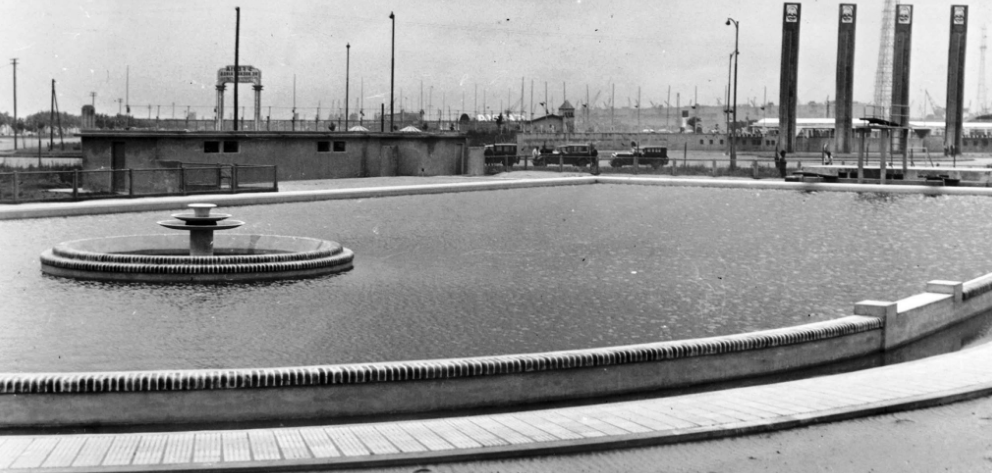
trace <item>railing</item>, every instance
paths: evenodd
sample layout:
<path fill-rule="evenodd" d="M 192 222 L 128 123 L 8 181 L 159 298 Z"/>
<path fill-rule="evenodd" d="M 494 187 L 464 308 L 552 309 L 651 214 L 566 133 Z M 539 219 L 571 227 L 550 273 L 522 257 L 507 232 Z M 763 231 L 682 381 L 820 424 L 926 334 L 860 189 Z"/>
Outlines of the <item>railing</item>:
<path fill-rule="evenodd" d="M 200 194 L 259 192 L 278 192 L 277 165 L 238 165 L 234 164 L 200 165 L 182 164 L 175 168 L 53 171 L 0 172 L 0 203 L 68 201 L 108 198 L 122 198 Z"/>

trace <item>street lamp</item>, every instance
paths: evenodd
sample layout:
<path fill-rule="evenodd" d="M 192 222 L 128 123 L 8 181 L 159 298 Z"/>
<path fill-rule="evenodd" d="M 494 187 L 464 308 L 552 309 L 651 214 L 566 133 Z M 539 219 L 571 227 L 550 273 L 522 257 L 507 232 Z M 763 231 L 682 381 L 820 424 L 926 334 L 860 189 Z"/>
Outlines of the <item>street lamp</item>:
<path fill-rule="evenodd" d="M 395 16 L 392 11 L 389 16 L 392 23 L 392 39 L 391 62 L 391 79 L 390 102 L 390 131 L 394 130 L 394 96 L 393 98 L 394 90 L 394 81 L 395 59 Z"/>
<path fill-rule="evenodd" d="M 730 169 L 736 169 L 736 126 L 737 122 L 736 118 L 737 104 L 737 90 L 738 62 L 739 50 L 738 46 L 739 42 L 739 22 L 729 17 L 726 22 L 728 26 L 732 24 L 735 26 L 735 38 L 734 61 L 733 96 L 733 121 L 730 125 L 734 128 L 728 131 L 732 131 L 731 140 Z"/>

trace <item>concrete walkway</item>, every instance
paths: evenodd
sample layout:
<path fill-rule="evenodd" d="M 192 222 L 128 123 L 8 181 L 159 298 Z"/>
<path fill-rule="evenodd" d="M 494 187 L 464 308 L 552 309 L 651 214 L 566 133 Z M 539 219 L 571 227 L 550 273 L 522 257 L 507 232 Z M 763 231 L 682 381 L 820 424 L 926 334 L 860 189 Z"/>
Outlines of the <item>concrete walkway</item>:
<path fill-rule="evenodd" d="M 664 398 L 495 414 L 357 424 L 240 430 L 150 433 L 0 436 L 0 471 L 137 471 L 156 470 L 185 471 L 210 469 L 257 470 L 344 468 L 405 465 L 583 451 L 691 441 L 767 431 L 935 405 L 992 394 L 992 343 L 961 351 L 912 362 L 849 373 L 768 385 Z"/>

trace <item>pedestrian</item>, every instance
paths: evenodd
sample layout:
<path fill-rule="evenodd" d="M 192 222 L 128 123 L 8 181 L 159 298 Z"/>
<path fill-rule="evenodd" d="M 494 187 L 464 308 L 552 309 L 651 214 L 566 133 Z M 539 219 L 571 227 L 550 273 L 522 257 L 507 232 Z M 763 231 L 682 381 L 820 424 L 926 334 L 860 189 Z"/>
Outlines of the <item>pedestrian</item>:
<path fill-rule="evenodd" d="M 532 164 L 536 165 L 537 162 L 539 157 L 540 157 L 540 153 L 537 147 L 534 147 L 531 154 L 532 160 Z"/>
<path fill-rule="evenodd" d="M 787 165 L 786 156 L 786 150 L 779 150 L 779 157 L 777 160 L 777 165 L 781 178 L 786 178 L 786 169 Z"/>

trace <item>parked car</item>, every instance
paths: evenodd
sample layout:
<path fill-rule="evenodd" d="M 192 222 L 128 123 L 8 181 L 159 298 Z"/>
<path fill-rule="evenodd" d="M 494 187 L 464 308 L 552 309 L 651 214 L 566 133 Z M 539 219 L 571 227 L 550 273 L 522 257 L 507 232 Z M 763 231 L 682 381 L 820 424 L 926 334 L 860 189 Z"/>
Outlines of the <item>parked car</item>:
<path fill-rule="evenodd" d="M 504 165 L 513 166 L 518 164 L 520 160 L 517 151 L 517 145 L 514 143 L 496 143 L 498 144 L 485 145 L 484 149 L 485 165 Z"/>
<path fill-rule="evenodd" d="M 535 166 L 556 165 L 561 162 L 565 165 L 571 165 L 579 167 L 583 167 L 598 161 L 598 152 L 592 143 L 584 143 L 580 144 L 565 144 L 557 146 L 550 156 L 543 154 L 534 161 Z"/>
<path fill-rule="evenodd" d="M 667 164 L 669 160 L 667 153 L 667 147 L 663 146 L 647 146 L 637 149 L 637 154 L 638 165 L 649 165 L 656 169 Z M 616 152 L 612 154 L 610 162 L 611 167 L 619 168 L 625 165 L 634 165 L 635 152 Z"/>

